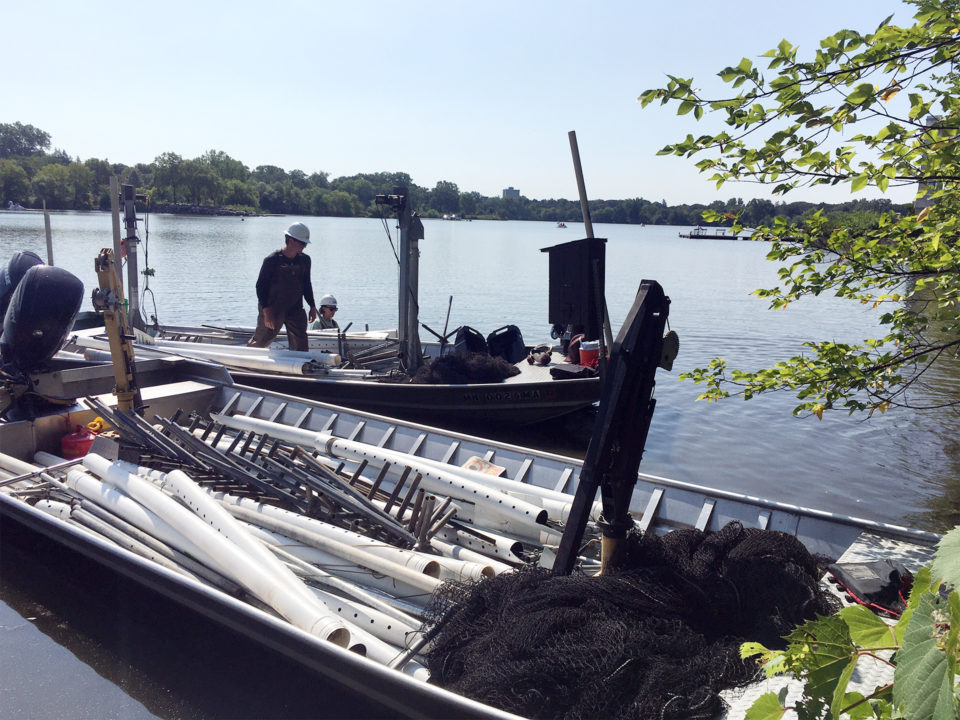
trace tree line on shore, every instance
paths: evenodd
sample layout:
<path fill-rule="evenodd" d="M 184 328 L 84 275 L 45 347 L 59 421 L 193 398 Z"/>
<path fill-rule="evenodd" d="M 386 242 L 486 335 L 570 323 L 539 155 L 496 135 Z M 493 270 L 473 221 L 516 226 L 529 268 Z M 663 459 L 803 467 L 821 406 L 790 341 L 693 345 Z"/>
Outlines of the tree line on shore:
<path fill-rule="evenodd" d="M 290 171 L 268 164 L 252 169 L 221 151 L 211 150 L 192 160 L 171 152 L 162 153 L 151 162 L 127 165 L 96 158 L 74 159 L 62 149 L 50 150 L 50 134 L 29 124 L 0 122 L 0 200 L 6 208 L 10 202 L 31 208 L 82 210 L 105 210 L 110 208 L 109 181 L 114 174 L 146 196 L 150 206 L 185 212 L 226 212 L 250 214 L 285 214 L 348 217 L 379 216 L 375 196 L 392 192 L 396 187 L 407 186 L 412 205 L 424 218 L 454 215 L 463 218 L 576 222 L 582 220 L 580 202 L 566 199 L 535 200 L 524 197 L 486 197 L 475 191 L 462 192 L 455 182 L 440 181 L 432 188 L 417 186 L 405 172 L 362 173 L 331 179 L 326 171 L 308 174 L 298 168 Z M 834 221 L 871 226 L 884 211 L 898 209 L 888 199 L 858 200 L 834 205 L 808 202 L 775 203 L 764 199 L 715 201 L 709 204 L 668 205 L 665 200 L 631 199 L 590 201 L 591 220 L 597 223 L 669 225 L 697 225 L 703 222 L 703 211 L 710 210 L 749 227 L 772 222 L 775 216 L 802 219 L 822 208 Z"/>

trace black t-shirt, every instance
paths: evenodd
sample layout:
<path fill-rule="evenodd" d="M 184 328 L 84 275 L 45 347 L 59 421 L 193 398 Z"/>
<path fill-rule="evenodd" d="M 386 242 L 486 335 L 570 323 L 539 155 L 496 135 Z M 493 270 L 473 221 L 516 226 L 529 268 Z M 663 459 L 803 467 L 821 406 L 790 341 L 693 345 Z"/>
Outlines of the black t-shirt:
<path fill-rule="evenodd" d="M 257 298 L 260 306 L 288 310 L 302 307 L 302 299 L 306 299 L 309 306 L 314 308 L 315 304 L 311 280 L 311 258 L 304 254 L 298 254 L 292 260 L 280 251 L 275 251 L 264 259 L 256 285 Z"/>

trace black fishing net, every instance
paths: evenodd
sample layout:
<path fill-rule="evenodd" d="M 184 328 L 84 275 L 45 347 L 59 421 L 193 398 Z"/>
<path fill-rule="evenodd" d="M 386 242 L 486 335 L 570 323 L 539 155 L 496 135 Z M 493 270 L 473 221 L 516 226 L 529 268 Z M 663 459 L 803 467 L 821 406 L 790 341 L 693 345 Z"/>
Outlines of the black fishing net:
<path fill-rule="evenodd" d="M 759 641 L 770 647 L 783 647 L 782 637 L 802 621 L 840 609 L 834 598 L 820 588 L 821 564 L 795 537 L 780 532 L 749 529 L 733 522 L 715 533 L 681 530 L 659 537 L 634 533 L 627 537 L 623 568 L 603 577 L 555 576 L 541 569 L 530 568 L 474 583 L 445 584 L 434 607 L 439 629 L 426 660 L 434 683 L 496 707 L 533 718 L 655 718 L 683 720 L 715 717 L 722 708 L 719 691 L 750 682 L 758 668 L 740 659 L 739 646 L 745 640 Z"/>
<path fill-rule="evenodd" d="M 496 383 L 521 372 L 517 367 L 500 357 L 479 353 L 469 353 L 465 354 L 455 353 L 438 358 L 418 369 L 411 382 L 415 383 L 432 384 Z"/>

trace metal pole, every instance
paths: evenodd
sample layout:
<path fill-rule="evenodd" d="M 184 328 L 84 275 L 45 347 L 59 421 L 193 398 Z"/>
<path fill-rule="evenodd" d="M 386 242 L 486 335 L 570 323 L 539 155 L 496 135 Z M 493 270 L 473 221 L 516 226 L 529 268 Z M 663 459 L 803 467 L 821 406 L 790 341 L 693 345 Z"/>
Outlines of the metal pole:
<path fill-rule="evenodd" d="M 44 198 L 43 203 L 43 209 L 45 230 L 47 253 L 47 264 L 53 267 L 54 263 L 52 237 L 49 212 L 46 207 L 46 203 Z"/>
<path fill-rule="evenodd" d="M 115 260 L 113 264 L 116 270 L 117 276 L 117 284 L 121 291 L 123 290 L 123 284 L 122 271 L 120 270 L 122 254 L 122 248 L 121 231 L 119 215 L 119 180 L 117 176 L 110 176 L 110 191 L 113 237 L 113 257 Z"/>
<path fill-rule="evenodd" d="M 588 238 L 594 238 L 594 234 L 589 209 L 587 197 L 575 131 L 569 131 L 568 134 L 577 182 L 579 195 L 586 234 Z M 601 303 L 603 316 L 601 322 L 606 348 L 611 348 L 613 344 L 612 331 L 605 301 L 605 297 L 601 297 Z M 605 357 L 604 355 L 601 371 L 605 368 Z M 606 349 L 601 346 L 601 354 L 605 355 Z"/>
<path fill-rule="evenodd" d="M 135 186 L 124 184 L 122 188 L 125 234 L 124 240 L 127 257 L 127 297 L 129 305 L 128 318 L 131 326 L 142 329 L 143 323 L 139 308 L 139 289 L 137 248 L 139 241 L 137 234 L 137 223 L 135 203 Z"/>
<path fill-rule="evenodd" d="M 399 231 L 399 252 L 400 266 L 398 296 L 399 304 L 398 332 L 402 356 L 402 361 L 407 372 L 412 373 L 416 371 L 420 363 L 421 349 L 419 337 L 418 298 L 418 275 L 419 253 L 418 240 L 423 237 L 423 227 L 418 218 L 412 216 L 406 188 L 398 188 L 394 193 L 403 197 L 398 211 Z"/>
<path fill-rule="evenodd" d="M 568 134 L 575 171 L 583 219 L 585 226 L 586 234 L 588 238 L 593 238 L 594 234 L 588 204 L 587 197 L 575 131 L 569 131 Z"/>
<path fill-rule="evenodd" d="M 404 192 L 400 206 L 397 211 L 398 223 L 399 262 L 398 309 L 398 337 L 401 353 L 401 359 L 405 365 L 409 355 L 407 349 L 409 330 L 409 306 L 408 299 L 409 265 L 409 212 Z"/>

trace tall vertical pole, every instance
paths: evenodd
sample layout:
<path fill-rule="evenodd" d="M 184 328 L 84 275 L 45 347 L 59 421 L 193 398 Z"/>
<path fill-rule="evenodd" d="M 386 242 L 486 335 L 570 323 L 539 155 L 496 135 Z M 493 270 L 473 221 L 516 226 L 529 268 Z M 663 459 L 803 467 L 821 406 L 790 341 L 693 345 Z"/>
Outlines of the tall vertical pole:
<path fill-rule="evenodd" d="M 407 345 L 409 330 L 408 318 L 409 312 L 408 294 L 409 270 L 409 211 L 405 192 L 401 197 L 400 205 L 397 209 L 399 253 L 398 316 L 398 339 L 400 344 L 401 360 L 405 365 L 408 358 Z M 399 188 L 394 190 L 395 194 L 399 195 Z"/>
<path fill-rule="evenodd" d="M 593 239 L 594 235 L 589 209 L 577 141 L 575 131 L 569 131 L 568 134 L 575 171 L 581 206 L 583 220 L 585 225 L 586 236 Z"/>
<path fill-rule="evenodd" d="M 398 210 L 399 232 L 399 252 L 400 266 L 398 296 L 399 307 L 398 332 L 401 350 L 401 360 L 408 373 L 413 373 L 419 367 L 422 353 L 419 336 L 418 301 L 418 277 L 419 255 L 418 240 L 423 237 L 423 226 L 419 219 L 412 215 L 406 188 L 397 188 L 394 193 L 401 198 Z"/>
<path fill-rule="evenodd" d="M 135 190 L 134 186 L 124 184 L 122 188 L 122 198 L 125 230 L 124 241 L 127 257 L 127 297 L 129 304 L 128 319 L 132 327 L 142 328 L 143 324 L 139 308 L 139 291 L 137 247 L 139 242 L 136 225 Z"/>
<path fill-rule="evenodd" d="M 589 209 L 583 174 L 575 131 L 569 131 L 568 134 L 575 171 L 586 234 L 588 238 L 593 238 L 594 234 Z M 604 297 L 599 297 L 598 305 L 602 310 L 601 326 L 603 330 L 601 339 L 601 350 L 599 364 L 601 375 L 605 377 L 607 348 L 612 348 L 613 340 L 609 317 Z M 591 270 L 596 273 L 596 267 Z"/>
<path fill-rule="evenodd" d="M 113 234 L 113 254 L 114 262 L 111 263 L 117 275 L 117 286 L 123 291 L 123 281 L 121 265 L 123 255 L 122 248 L 122 241 L 119 211 L 120 190 L 119 185 L 119 180 L 117 176 L 110 176 L 110 193 Z"/>
<path fill-rule="evenodd" d="M 45 198 L 43 204 L 43 209 L 45 230 L 47 253 L 47 265 L 54 266 L 54 260 L 50 216 L 46 206 Z"/>

